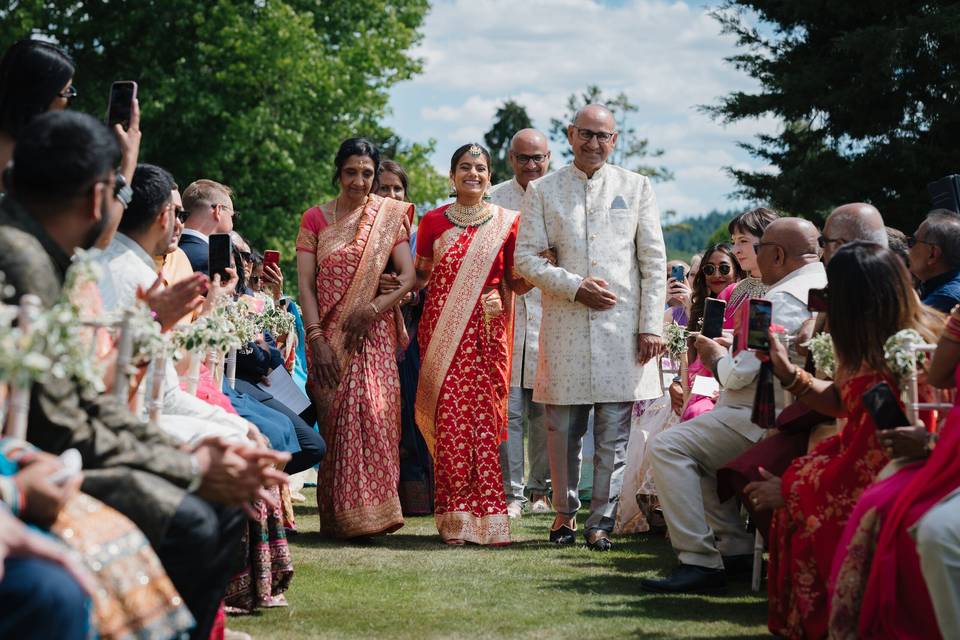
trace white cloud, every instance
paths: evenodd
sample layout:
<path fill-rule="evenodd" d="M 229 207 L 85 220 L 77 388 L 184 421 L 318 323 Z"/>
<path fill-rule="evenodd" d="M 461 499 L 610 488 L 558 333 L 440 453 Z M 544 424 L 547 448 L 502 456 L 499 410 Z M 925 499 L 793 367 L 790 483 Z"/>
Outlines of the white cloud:
<path fill-rule="evenodd" d="M 755 82 L 723 60 L 736 52 L 734 38 L 720 33 L 720 27 L 704 7 L 691 3 L 662 0 L 629 0 L 616 6 L 593 0 L 437 0 L 425 22 L 423 42 L 414 53 L 425 58 L 424 73 L 395 89 L 393 126 L 404 136 L 439 140 L 435 163 L 442 168 L 451 145 L 479 139 L 492 123 L 495 111 L 508 98 L 524 105 L 537 127 L 548 129 L 550 119 L 564 114 L 568 95 L 597 83 L 609 95 L 622 91 L 640 108 L 630 124 L 656 148 L 664 148 L 665 156 L 650 161 L 671 168 L 677 180 L 656 186 L 662 209 L 675 209 L 683 216 L 729 206 L 726 196 L 735 186 L 723 166 L 760 170 L 764 164 L 737 147 L 737 141 L 750 141 L 758 133 L 775 133 L 778 124 L 771 118 L 738 122 L 724 127 L 697 109 L 732 91 L 753 89 Z"/>

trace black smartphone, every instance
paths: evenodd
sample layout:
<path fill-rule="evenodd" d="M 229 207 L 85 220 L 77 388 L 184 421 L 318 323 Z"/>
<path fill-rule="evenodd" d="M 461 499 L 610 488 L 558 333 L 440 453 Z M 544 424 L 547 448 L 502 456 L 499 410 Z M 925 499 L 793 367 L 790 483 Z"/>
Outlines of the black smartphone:
<path fill-rule="evenodd" d="M 769 336 L 769 330 L 772 320 L 772 304 L 769 300 L 751 299 L 749 303 L 747 342 L 746 348 L 755 351 L 768 352 L 770 347 Z"/>
<path fill-rule="evenodd" d="M 902 426 L 909 426 L 910 422 L 900 407 L 899 401 L 890 386 L 885 382 L 881 382 L 868 390 L 863 396 L 863 404 L 873 419 L 878 430 L 887 430 Z"/>
<path fill-rule="evenodd" d="M 222 281 L 226 281 L 229 277 L 226 271 L 230 266 L 230 261 L 232 250 L 232 243 L 230 234 L 213 234 L 209 236 L 209 259 L 208 272 L 211 279 L 219 273 Z"/>
<path fill-rule="evenodd" d="M 811 312 L 828 312 L 828 292 L 826 288 L 821 289 L 810 289 L 808 293 L 808 310 Z"/>
<path fill-rule="evenodd" d="M 703 322 L 701 328 L 701 334 L 705 337 L 713 339 L 722 336 L 722 331 L 726 302 L 722 300 L 713 298 L 706 298 L 704 302 Z"/>
<path fill-rule="evenodd" d="M 116 81 L 111 86 L 110 94 L 107 113 L 107 125 L 112 128 L 116 124 L 121 124 L 125 129 L 128 128 L 132 113 L 133 102 L 137 95 L 137 83 L 133 81 Z"/>
<path fill-rule="evenodd" d="M 671 269 L 671 277 L 675 280 L 682 282 L 685 277 L 685 271 L 683 265 L 674 265 Z"/>

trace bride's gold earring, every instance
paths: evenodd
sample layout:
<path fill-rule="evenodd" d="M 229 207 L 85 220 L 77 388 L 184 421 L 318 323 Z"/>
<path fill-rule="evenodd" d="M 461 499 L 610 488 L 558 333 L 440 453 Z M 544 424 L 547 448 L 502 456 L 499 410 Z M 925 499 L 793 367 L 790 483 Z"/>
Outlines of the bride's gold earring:
<path fill-rule="evenodd" d="M 452 179 L 449 182 L 450 188 L 450 192 L 447 196 L 451 198 L 456 198 L 457 194 L 455 184 Z"/>

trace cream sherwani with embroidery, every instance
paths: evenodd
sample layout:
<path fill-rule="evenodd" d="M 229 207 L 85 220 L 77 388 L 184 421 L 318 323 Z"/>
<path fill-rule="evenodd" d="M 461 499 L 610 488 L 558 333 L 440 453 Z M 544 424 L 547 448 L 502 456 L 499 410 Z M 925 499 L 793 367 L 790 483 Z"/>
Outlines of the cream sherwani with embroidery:
<path fill-rule="evenodd" d="M 578 405 L 627 402 L 658 397 L 662 392 L 655 358 L 642 367 L 637 360 L 637 337 L 639 333 L 661 335 L 665 295 L 665 253 L 659 212 L 652 186 L 647 177 L 607 163 L 590 178 L 572 164 L 528 184 L 523 200 L 515 260 L 517 271 L 542 291 L 543 314 L 540 331 L 540 353 L 533 399 L 551 405 Z M 576 293 L 585 277 L 603 278 L 618 300 L 613 310 L 595 311 L 575 301 Z M 556 249 L 558 265 L 552 266 L 538 254 L 548 248 Z"/>

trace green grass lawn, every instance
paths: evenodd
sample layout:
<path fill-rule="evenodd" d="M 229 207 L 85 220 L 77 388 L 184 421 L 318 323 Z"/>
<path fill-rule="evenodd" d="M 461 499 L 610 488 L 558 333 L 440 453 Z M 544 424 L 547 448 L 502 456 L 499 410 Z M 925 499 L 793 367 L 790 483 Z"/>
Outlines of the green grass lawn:
<path fill-rule="evenodd" d="M 447 547 L 441 543 L 431 517 L 410 518 L 399 532 L 360 546 L 321 538 L 312 490 L 307 505 L 296 508 L 299 533 L 291 541 L 296 573 L 288 593 L 289 608 L 262 610 L 251 616 L 229 618 L 228 627 L 250 633 L 255 639 L 284 638 L 568 638 L 572 640 L 634 638 L 765 638 L 766 594 L 753 594 L 748 583 L 735 583 L 725 597 L 651 595 L 640 590 L 638 581 L 673 566 L 676 557 L 662 536 L 640 536 L 617 539 L 614 552 L 595 553 L 582 546 L 559 549 L 546 541 L 551 516 L 525 516 L 513 525 L 513 544 L 507 548 Z"/>

